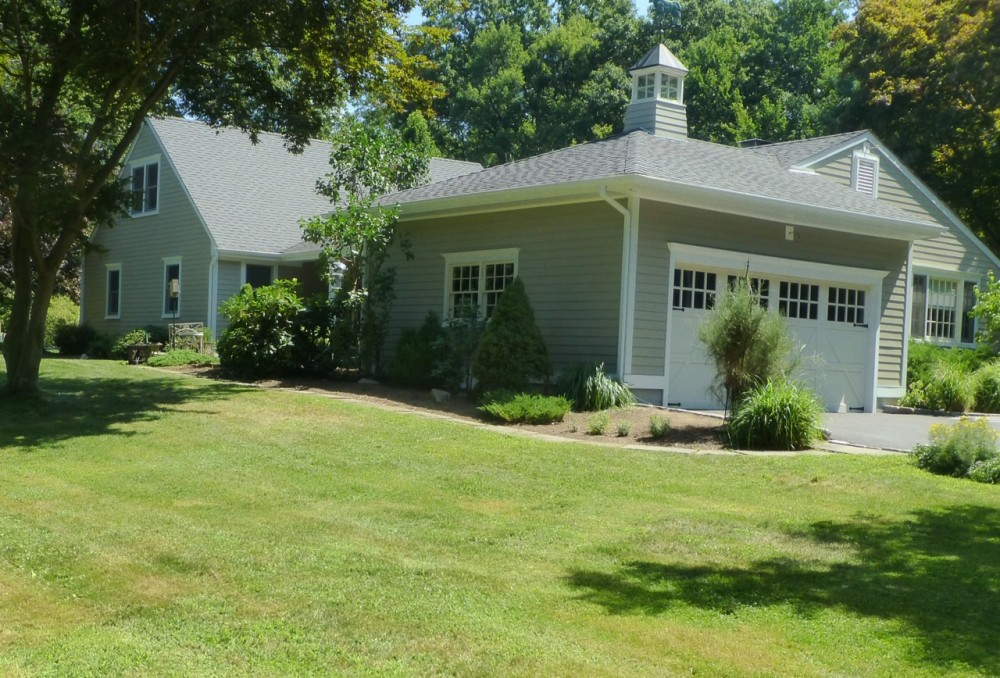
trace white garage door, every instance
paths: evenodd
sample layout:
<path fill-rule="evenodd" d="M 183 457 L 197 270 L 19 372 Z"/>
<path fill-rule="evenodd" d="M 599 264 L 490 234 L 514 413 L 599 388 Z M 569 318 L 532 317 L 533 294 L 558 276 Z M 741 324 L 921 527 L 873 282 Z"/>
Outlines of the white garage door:
<path fill-rule="evenodd" d="M 796 376 L 806 382 L 819 396 L 830 411 L 864 410 L 866 402 L 867 375 L 870 371 L 868 356 L 870 347 L 869 304 L 872 300 L 872 288 L 852 283 L 812 281 L 771 274 L 752 277 L 752 284 L 763 306 L 778 309 L 786 318 L 796 346 L 801 347 Z M 698 337 L 698 327 L 714 305 L 717 295 L 723 293 L 735 281 L 738 271 L 681 264 L 675 266 L 670 294 L 671 308 L 669 315 L 669 378 L 666 402 L 672 406 L 696 409 L 722 408 L 721 397 L 710 390 L 716 371 Z"/>

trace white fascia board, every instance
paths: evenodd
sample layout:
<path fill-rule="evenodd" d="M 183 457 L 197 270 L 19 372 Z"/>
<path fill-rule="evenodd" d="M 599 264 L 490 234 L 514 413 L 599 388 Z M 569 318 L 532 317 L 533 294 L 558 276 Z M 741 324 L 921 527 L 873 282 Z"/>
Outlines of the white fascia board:
<path fill-rule="evenodd" d="M 222 250 L 218 250 L 218 255 L 221 259 L 228 260 L 248 260 L 252 262 L 256 260 L 266 263 L 299 263 L 318 260 L 319 254 L 319 250 L 313 251 L 302 251 L 291 253 L 280 253 L 233 249 L 226 249 Z"/>
<path fill-rule="evenodd" d="M 888 275 L 887 271 L 814 262 L 810 261 L 698 246 L 674 242 L 667 243 L 672 256 L 680 263 L 697 264 L 725 269 L 744 270 L 748 264 L 752 273 L 788 275 L 826 282 L 872 285 L 880 281 Z"/>
<path fill-rule="evenodd" d="M 853 147 L 866 142 L 870 144 L 881 154 L 908 180 L 915 186 L 917 190 L 942 212 L 949 221 L 961 232 L 970 239 L 985 256 L 1000 270 L 1000 258 L 985 245 L 939 197 L 920 179 L 869 129 L 833 148 L 809 158 L 795 165 L 792 169 L 801 170 L 806 170 Z"/>
<path fill-rule="evenodd" d="M 933 238 L 945 232 L 944 227 L 929 223 L 860 214 L 745 193 L 665 181 L 652 177 L 641 176 L 634 178 L 637 194 L 643 198 L 776 222 L 868 236 L 872 236 L 907 241 Z"/>
<path fill-rule="evenodd" d="M 208 237 L 213 250 L 218 251 L 217 242 L 212 232 L 209 228 L 198 205 L 194 200 L 181 174 L 174 164 L 170 154 L 155 129 L 155 126 L 149 122 L 148 116 L 143 124 L 149 129 L 161 150 L 166 163 L 170 168 L 180 185 L 183 193 L 192 207 L 196 215 L 198 220 Z"/>

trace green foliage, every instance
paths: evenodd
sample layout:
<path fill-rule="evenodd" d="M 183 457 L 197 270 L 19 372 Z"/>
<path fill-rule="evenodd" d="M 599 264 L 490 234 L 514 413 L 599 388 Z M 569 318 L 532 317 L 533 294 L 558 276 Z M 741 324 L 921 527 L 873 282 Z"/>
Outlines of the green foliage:
<path fill-rule="evenodd" d="M 523 393 L 511 396 L 506 392 L 496 394 L 488 394 L 484 399 L 485 404 L 479 407 L 481 411 L 506 422 L 513 423 L 545 424 L 562 421 L 571 408 L 571 403 L 563 397 Z"/>
<path fill-rule="evenodd" d="M 96 330 L 88 324 L 81 325 L 62 325 L 55 330 L 54 337 L 54 343 L 62 355 L 79 355 L 87 353 L 90 346 L 97 336 Z"/>
<path fill-rule="evenodd" d="M 223 303 L 220 310 L 230 323 L 220 338 L 217 347 L 222 367 L 226 372 L 243 379 L 256 379 L 289 374 L 295 370 L 293 339 L 296 330 L 297 316 L 304 306 L 296 291 L 296 282 L 289 280 L 277 280 L 271 285 L 254 289 L 249 285 L 244 285 L 240 292 Z"/>
<path fill-rule="evenodd" d="M 990 370 L 984 370 L 994 357 L 991 349 L 984 346 L 973 349 L 943 347 L 921 342 L 910 342 L 908 353 L 907 376 L 907 392 L 899 403 L 904 406 L 946 411 L 964 411 L 972 409 L 980 399 L 984 407 L 996 407 L 990 403 Z"/>
<path fill-rule="evenodd" d="M 610 414 L 606 411 L 602 411 L 596 413 L 589 418 L 587 425 L 587 431 L 589 435 L 599 436 L 604 435 L 610 423 Z"/>
<path fill-rule="evenodd" d="M 778 381 L 770 379 L 746 391 L 727 423 L 727 431 L 730 443 L 735 449 L 755 449 L 796 450 L 808 448 L 821 437 L 820 426 L 822 407 L 817 397 L 805 387 L 790 381 Z"/>
<path fill-rule="evenodd" d="M 996 278 L 994 273 L 991 269 L 988 273 L 987 283 L 984 289 L 977 285 L 975 289 L 976 302 L 970 314 L 978 320 L 977 341 L 989 347 L 995 353 L 1000 352 L 1000 282 Z M 1000 236 L 1000 232 L 993 235 L 995 243 Z"/>
<path fill-rule="evenodd" d="M 170 367 L 186 365 L 210 365 L 218 363 L 218 359 L 190 349 L 177 349 L 170 350 L 165 353 L 153 355 L 147 360 L 147 365 L 155 367 Z"/>
<path fill-rule="evenodd" d="M 623 419 L 618 421 L 616 425 L 616 432 L 618 437 L 628 437 L 631 432 L 631 421 L 627 419 Z"/>
<path fill-rule="evenodd" d="M 50 302 L 45 326 L 44 347 L 56 346 L 55 339 L 56 333 L 60 327 L 67 325 L 77 325 L 79 321 L 80 307 L 67 296 L 58 295 L 52 298 Z"/>
<path fill-rule="evenodd" d="M 562 375 L 557 388 L 574 403 L 574 409 L 578 411 L 596 411 L 613 408 L 632 406 L 635 402 L 635 398 L 628 386 L 622 382 L 608 376 L 605 372 L 603 363 L 578 364 Z"/>
<path fill-rule="evenodd" d="M 976 412 L 993 413 L 1000 413 L 1000 360 L 984 365 L 975 372 L 973 379 L 975 386 L 975 408 Z"/>
<path fill-rule="evenodd" d="M 792 345 L 785 321 L 777 312 L 762 307 L 748 275 L 738 279 L 732 289 L 719 295 L 714 309 L 708 313 L 698 330 L 699 339 L 704 343 L 709 358 L 716 364 L 716 376 L 714 386 L 722 397 L 727 410 L 737 407 L 744 394 L 750 389 L 769 380 L 782 380 L 789 368 L 788 360 Z"/>
<path fill-rule="evenodd" d="M 122 360 L 126 359 L 127 347 L 134 344 L 148 343 L 149 339 L 148 334 L 144 329 L 134 329 L 120 336 L 114 343 L 111 352 L 111 357 L 115 359 Z"/>
<path fill-rule="evenodd" d="M 1000 457 L 996 457 L 983 461 L 974 462 L 970 468 L 969 474 L 969 478 L 976 482 L 990 484 L 1000 484 Z"/>
<path fill-rule="evenodd" d="M 435 313 L 429 312 L 421 326 L 417 329 L 407 328 L 402 332 L 392 361 L 389 366 L 388 375 L 391 382 L 402 386 L 422 388 L 432 388 L 441 382 L 434 376 L 434 367 L 439 361 L 437 350 L 444 335 L 440 319 Z"/>
<path fill-rule="evenodd" d="M 650 415 L 649 425 L 650 437 L 655 440 L 661 440 L 667 437 L 671 430 L 669 422 L 665 417 L 658 415 Z"/>
<path fill-rule="evenodd" d="M 143 328 L 148 336 L 148 341 L 152 343 L 159 343 L 166 346 L 169 340 L 169 332 L 167 327 L 163 325 L 148 325 Z M 205 335 L 204 339 L 206 344 L 209 343 L 211 338 L 207 326 L 204 330 Z"/>
<path fill-rule="evenodd" d="M 548 381 L 550 369 L 548 354 L 541 332 L 536 323 L 523 281 L 517 278 L 504 290 L 482 335 L 471 366 L 473 376 L 482 390 L 503 389 L 524 390 L 532 379 Z"/>
<path fill-rule="evenodd" d="M 332 263 L 340 270 L 339 290 L 336 300 L 345 310 L 343 318 L 360 367 L 371 375 L 382 370 L 381 357 L 388 317 L 393 299 L 394 270 L 387 266 L 395 236 L 399 210 L 394 206 L 378 205 L 378 199 L 390 192 L 418 185 L 427 175 L 427 149 L 405 141 L 397 130 L 378 120 L 364 122 L 349 117 L 338 122 L 331 138 L 330 172 L 317 188 L 335 207 L 328 216 L 319 216 L 303 221 L 303 239 L 321 245 L 320 270 L 329 271 Z"/>
<path fill-rule="evenodd" d="M 433 351 L 437 357 L 432 369 L 432 377 L 450 391 L 471 390 L 472 382 L 471 365 L 486 324 L 475 314 L 471 317 L 448 321 L 443 325 L 441 335 L 432 343 Z"/>
<path fill-rule="evenodd" d="M 918 467 L 936 474 L 957 477 L 967 477 L 975 463 L 995 459 L 999 454 L 996 446 L 997 434 L 987 419 L 973 419 L 963 416 L 955 425 L 935 424 L 931 426 L 928 444 L 916 446 L 911 453 Z M 992 471 L 984 470 L 980 472 L 984 476 Z"/>

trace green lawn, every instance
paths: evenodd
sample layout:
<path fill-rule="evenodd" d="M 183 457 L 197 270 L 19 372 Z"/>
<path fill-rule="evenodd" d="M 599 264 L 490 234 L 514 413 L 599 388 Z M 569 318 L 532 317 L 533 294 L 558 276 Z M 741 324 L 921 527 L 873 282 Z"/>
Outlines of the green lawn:
<path fill-rule="evenodd" d="M 679 455 L 535 441 L 296 393 L 267 392 L 98 361 L 47 360 L 43 364 L 44 402 L 0 401 L 0 673 L 18 675 L 257 674 L 528 676 L 633 675 L 883 675 L 1000 674 L 1000 488 L 927 475 L 902 458 L 835 456 L 740 457 Z"/>

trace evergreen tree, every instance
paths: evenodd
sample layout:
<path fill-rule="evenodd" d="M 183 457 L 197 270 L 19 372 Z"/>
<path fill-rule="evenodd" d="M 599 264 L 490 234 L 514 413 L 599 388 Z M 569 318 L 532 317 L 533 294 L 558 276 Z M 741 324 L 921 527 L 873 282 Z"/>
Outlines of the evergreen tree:
<path fill-rule="evenodd" d="M 516 278 L 504 291 L 496 306 L 483 334 L 472 365 L 473 376 L 477 379 L 481 390 L 507 389 L 513 391 L 524 391 L 532 379 L 547 379 L 550 371 L 550 364 L 544 340 L 538 327 L 523 282 Z"/>

